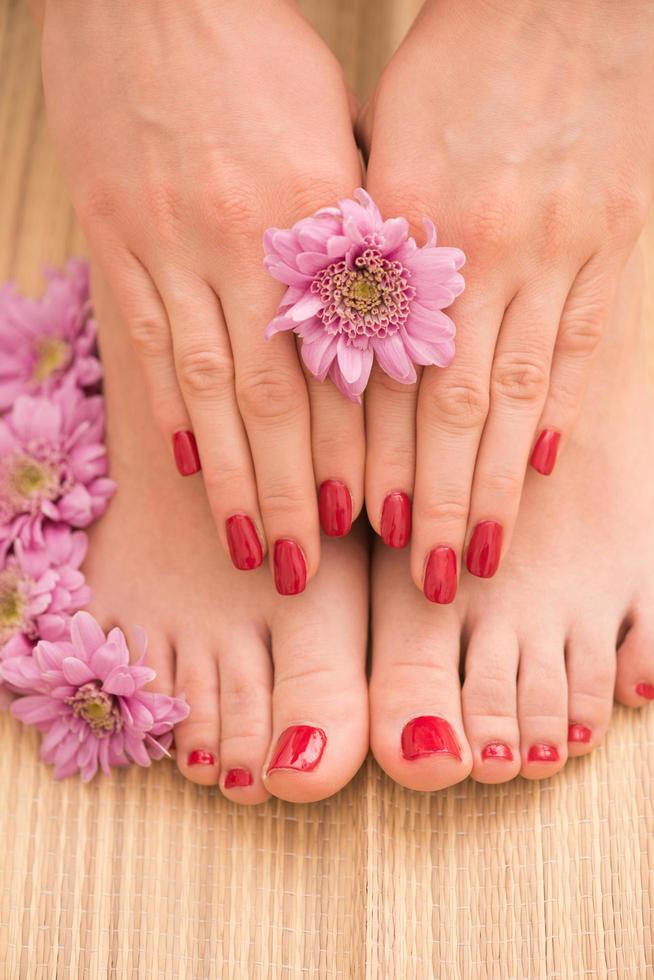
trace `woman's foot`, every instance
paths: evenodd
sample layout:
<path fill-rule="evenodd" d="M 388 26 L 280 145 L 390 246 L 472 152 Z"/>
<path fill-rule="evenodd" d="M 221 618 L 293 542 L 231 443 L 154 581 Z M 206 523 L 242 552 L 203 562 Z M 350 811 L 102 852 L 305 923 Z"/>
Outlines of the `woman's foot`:
<path fill-rule="evenodd" d="M 453 605 L 431 605 L 415 588 L 410 578 L 407 553 L 377 546 L 373 570 L 373 673 L 371 683 L 371 744 L 378 762 L 397 782 L 414 789 L 433 790 L 458 782 L 470 774 L 481 782 L 501 782 L 518 775 L 540 779 L 560 771 L 568 757 L 588 753 L 602 741 L 609 722 L 614 695 L 628 706 L 641 706 L 654 698 L 654 401 L 647 374 L 640 317 L 641 274 L 637 255 L 625 272 L 607 331 L 595 361 L 581 419 L 549 478 L 529 472 L 518 524 L 505 564 L 491 581 L 463 574 Z"/>
<path fill-rule="evenodd" d="M 93 610 L 106 625 L 143 626 L 149 634 L 149 662 L 158 675 L 152 687 L 167 693 L 185 694 L 191 706 L 190 718 L 176 729 L 176 755 L 181 772 L 196 783 L 218 784 L 229 798 L 244 803 L 260 803 L 270 794 L 292 801 L 314 801 L 338 791 L 358 770 L 368 749 L 368 715 L 365 664 L 367 632 L 367 546 L 355 529 L 345 540 L 324 540 L 321 568 L 303 595 L 284 599 L 276 593 L 268 565 L 247 573 L 235 570 L 220 548 L 200 475 L 181 478 L 151 419 L 140 372 L 105 284 L 95 283 L 95 305 L 104 365 L 110 471 L 119 488 L 105 517 L 93 529 L 85 570 L 93 593 Z"/>

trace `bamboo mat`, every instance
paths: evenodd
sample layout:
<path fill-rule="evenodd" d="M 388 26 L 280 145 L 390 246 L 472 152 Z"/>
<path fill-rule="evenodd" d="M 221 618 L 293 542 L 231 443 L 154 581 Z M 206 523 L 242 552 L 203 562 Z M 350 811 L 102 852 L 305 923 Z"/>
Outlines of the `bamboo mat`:
<path fill-rule="evenodd" d="M 650 774 L 654 760 L 654 713 L 618 710 L 605 745 L 588 758 L 571 762 L 561 776 L 543 784 L 520 781 L 494 788 L 468 782 L 447 792 L 425 796 L 398 789 L 370 761 L 343 793 L 318 805 L 303 807 L 272 801 L 249 811 L 230 804 L 218 792 L 191 786 L 166 762 L 146 773 L 134 770 L 85 787 L 75 780 L 57 784 L 37 759 L 38 739 L 7 716 L 0 716 L 0 964 L 4 980 L 52 978 L 187 978 L 233 980 L 343 977 L 348 980 L 618 977 L 653 977 L 653 814 Z M 21 1 L 0 0 L 0 279 L 15 275 L 23 288 L 38 288 L 41 263 L 57 263 L 84 250 L 45 130 L 36 39 Z M 341 57 L 356 90 L 364 92 L 406 26 L 417 2 L 316 2 L 304 4 Z M 647 261 L 654 273 L 654 234 Z"/>

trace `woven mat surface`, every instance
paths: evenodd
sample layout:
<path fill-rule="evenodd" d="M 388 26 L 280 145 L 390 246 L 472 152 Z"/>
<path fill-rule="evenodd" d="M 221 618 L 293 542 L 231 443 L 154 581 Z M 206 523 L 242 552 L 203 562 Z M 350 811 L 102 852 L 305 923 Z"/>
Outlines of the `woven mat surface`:
<path fill-rule="evenodd" d="M 515 782 L 496 788 L 467 783 L 433 796 L 409 793 L 392 784 L 371 761 L 342 793 L 318 806 L 302 807 L 273 801 L 251 810 L 237 808 L 216 792 L 188 785 L 168 763 L 99 780 L 86 788 L 76 781 L 57 784 L 38 760 L 38 740 L 9 717 L 0 715 L 0 971 L 5 980 L 49 978 L 212 978 L 232 980 L 342 977 L 347 980 L 597 977 L 638 978 L 652 976 L 654 827 L 650 774 L 654 760 L 654 711 L 633 713 L 618 709 L 605 745 L 588 758 L 570 763 L 557 779 L 542 783 Z M 47 136 L 39 77 L 38 43 L 21 0 L 0 0 L 0 279 L 15 276 L 25 289 L 38 289 L 42 262 L 58 263 L 84 250 Z M 361 2 L 317 0 L 305 6 L 343 61 L 356 91 L 364 91 L 402 34 L 417 3 L 388 0 Z M 651 283 L 654 250 L 647 248 Z"/>

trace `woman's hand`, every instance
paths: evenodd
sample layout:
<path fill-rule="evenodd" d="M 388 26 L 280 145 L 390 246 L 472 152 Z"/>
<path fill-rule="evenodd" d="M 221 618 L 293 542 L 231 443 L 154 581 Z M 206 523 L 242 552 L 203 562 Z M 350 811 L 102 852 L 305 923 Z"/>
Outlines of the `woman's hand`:
<path fill-rule="evenodd" d="M 418 229 L 423 214 L 436 221 L 440 244 L 460 246 L 466 253 L 466 290 L 450 311 L 458 329 L 456 357 L 449 369 L 426 368 L 418 387 L 407 388 L 376 372 L 366 396 L 367 445 L 366 498 L 371 523 L 379 532 L 387 494 L 399 491 L 413 496 L 412 576 L 433 601 L 450 602 L 456 589 L 456 568 L 467 537 L 467 568 L 483 578 L 493 574 L 511 538 L 529 458 L 541 474 L 552 471 L 559 437 L 567 441 L 582 397 L 589 359 L 598 343 L 619 273 L 641 230 L 651 195 L 654 154 L 652 99 L 654 92 L 654 8 L 648 3 L 560 2 L 553 0 L 462 4 L 455 0 L 431 0 L 387 68 L 362 122 L 369 158 L 367 188 L 385 215 L 408 214 Z"/>
<path fill-rule="evenodd" d="M 347 94 L 338 63 L 291 3 L 283 0 L 187 0 L 183 3 L 123 0 L 58 0 L 47 4 L 43 32 L 43 72 L 49 117 L 81 223 L 125 314 L 143 366 L 155 418 L 185 474 L 198 470 L 195 435 L 208 495 L 222 542 L 239 568 L 256 567 L 268 540 L 279 590 L 290 595 L 303 589 L 319 562 L 319 518 L 315 485 L 334 480 L 342 484 L 321 495 L 321 512 L 327 532 L 347 532 L 350 501 L 354 517 L 362 506 L 364 446 L 363 414 L 332 386 L 305 381 L 292 336 L 279 336 L 266 345 L 263 335 L 284 291 L 263 269 L 262 235 L 268 225 L 284 226 L 350 192 L 362 180 Z"/>

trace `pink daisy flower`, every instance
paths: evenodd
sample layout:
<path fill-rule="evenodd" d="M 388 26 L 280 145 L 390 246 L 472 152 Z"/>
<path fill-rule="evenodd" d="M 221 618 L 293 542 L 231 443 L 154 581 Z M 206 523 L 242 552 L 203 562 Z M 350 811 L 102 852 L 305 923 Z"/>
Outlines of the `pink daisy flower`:
<path fill-rule="evenodd" d="M 95 323 L 90 314 L 88 268 L 86 262 L 71 260 L 62 272 L 52 270 L 46 271 L 47 285 L 44 294 L 37 300 L 17 294 L 10 283 L 0 289 L 0 411 L 7 409 L 20 394 L 46 394 L 67 375 L 72 374 L 80 387 L 90 387 L 101 379 L 101 364 L 95 353 L 96 332 Z"/>
<path fill-rule="evenodd" d="M 146 637 L 141 629 L 134 630 L 138 659 L 130 666 L 130 654 L 124 633 L 116 627 L 106 635 L 92 616 L 85 612 L 77 612 L 71 621 L 70 640 L 38 642 L 32 657 L 15 657 L 0 664 L 0 676 L 16 690 L 26 693 L 12 703 L 11 712 L 26 724 L 35 725 L 44 735 L 41 750 L 43 760 L 54 765 L 55 778 L 64 778 L 79 772 L 84 782 L 92 779 L 99 767 L 108 775 L 111 766 L 124 767 L 132 762 L 145 766 L 167 754 L 173 738 L 172 727 L 188 716 L 189 706 L 181 699 L 144 691 L 144 686 L 155 678 L 156 673 L 145 665 Z"/>
<path fill-rule="evenodd" d="M 443 311 L 462 291 L 465 283 L 459 272 L 466 258 L 458 248 L 437 247 L 435 227 L 425 219 L 427 242 L 420 248 L 409 234 L 408 222 L 401 217 L 383 220 L 378 208 L 363 189 L 356 190 L 356 200 L 345 199 L 297 222 L 291 229 L 270 229 L 264 234 L 265 266 L 272 276 L 288 286 L 276 316 L 266 328 L 266 340 L 279 331 L 292 330 L 302 339 L 301 356 L 309 371 L 322 382 L 328 374 L 345 396 L 358 403 L 367 384 L 374 358 L 386 373 L 401 383 L 414 383 L 417 378 L 414 364 L 448 366 L 454 355 L 455 324 Z"/>
<path fill-rule="evenodd" d="M 43 519 L 67 523 L 74 527 L 85 527 L 102 514 L 115 488 L 114 482 L 106 478 L 106 452 L 103 442 L 104 415 L 102 397 L 86 397 L 70 378 L 48 396 L 21 396 L 15 402 L 10 412 L 0 419 L 0 551 L 5 554 L 14 539 L 20 538 L 24 545 L 43 542 Z"/>

